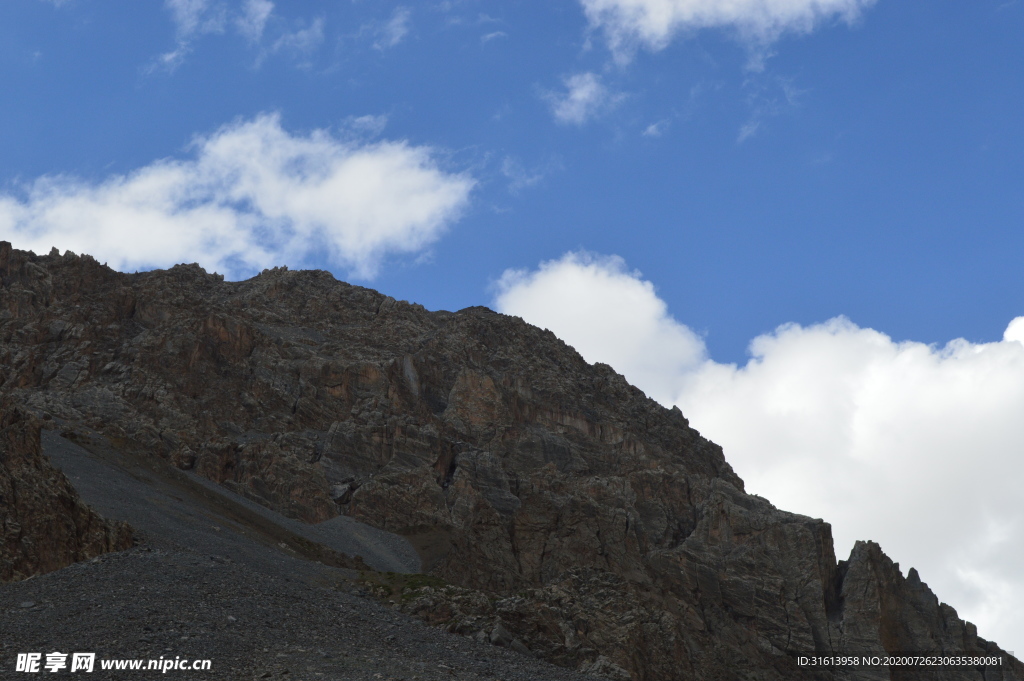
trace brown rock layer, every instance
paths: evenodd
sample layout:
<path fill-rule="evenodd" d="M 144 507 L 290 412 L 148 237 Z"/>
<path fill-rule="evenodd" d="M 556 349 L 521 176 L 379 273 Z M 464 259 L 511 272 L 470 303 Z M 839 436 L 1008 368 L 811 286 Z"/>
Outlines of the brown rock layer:
<path fill-rule="evenodd" d="M 677 409 L 665 410 L 605 365 L 591 365 L 550 333 L 483 308 L 438 313 L 337 281 L 326 272 L 269 270 L 246 282 L 229 283 L 193 265 L 134 275 L 115 273 L 87 256 L 37 256 L 0 245 L 0 389 L 43 413 L 101 431 L 115 441 L 152 452 L 294 517 L 314 522 L 342 513 L 409 537 L 420 546 L 432 572 L 458 588 L 410 593 L 406 606 L 451 628 L 514 647 L 514 643 L 566 666 L 632 679 L 845 678 L 796 665 L 797 655 L 941 650 L 946 653 L 998 651 L 934 598 L 913 572 L 907 580 L 872 544 L 859 544 L 848 562 L 836 563 L 829 524 L 778 510 L 764 499 L 746 494 L 718 446 L 699 436 Z M 1005 667 L 987 672 L 986 679 L 1024 679 L 1021 665 L 1009 657 Z M 946 678 L 981 678 L 959 668 Z"/>
<path fill-rule="evenodd" d="M 47 572 L 108 552 L 126 549 L 132 545 L 131 529 L 125 524 L 106 521 L 80 501 L 76 492 L 66 477 L 43 457 L 40 445 L 40 423 L 34 417 L 13 405 L 10 400 L 0 400 L 0 530 L 3 534 L 0 543 L 0 581 L 12 581 Z"/>

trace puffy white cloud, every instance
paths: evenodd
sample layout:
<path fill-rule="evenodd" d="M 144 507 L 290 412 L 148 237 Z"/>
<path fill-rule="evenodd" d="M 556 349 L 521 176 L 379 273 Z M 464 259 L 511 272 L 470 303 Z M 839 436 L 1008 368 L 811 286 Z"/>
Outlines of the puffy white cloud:
<path fill-rule="evenodd" d="M 316 255 L 363 278 L 373 277 L 386 253 L 416 253 L 435 241 L 466 205 L 475 180 L 467 175 L 443 171 L 432 148 L 391 141 L 363 144 L 340 140 L 322 129 L 306 135 L 292 135 L 282 129 L 278 115 L 261 115 L 252 120 L 236 122 L 192 143 L 193 158 L 186 160 L 160 160 L 130 173 L 95 182 L 61 176 L 40 178 L 15 193 L 0 194 L 0 235 L 21 247 L 45 253 L 53 246 L 91 254 L 121 271 L 194 262 L 233 278 L 282 262 L 299 266 Z"/>
<path fill-rule="evenodd" d="M 590 72 L 571 75 L 564 79 L 565 92 L 559 93 L 547 93 L 546 97 L 550 103 L 554 117 L 559 123 L 581 125 L 589 120 L 616 99 L 602 82 L 597 74 Z"/>
<path fill-rule="evenodd" d="M 496 284 L 495 307 L 501 312 L 522 317 L 533 324 L 550 329 L 575 348 L 587 361 L 608 363 L 654 397 L 668 403 L 679 393 L 682 378 L 699 366 L 704 358 L 704 343 L 698 336 L 670 316 L 664 302 L 657 295 L 653 285 L 627 269 L 623 260 L 615 256 L 604 257 L 579 252 L 567 254 L 560 259 L 542 263 L 537 271 L 507 270 Z"/>
<path fill-rule="evenodd" d="M 843 559 L 856 539 L 874 539 L 905 569 L 916 567 L 941 600 L 950 603 L 984 635 L 1011 650 L 1024 646 L 1024 574 L 1024 508 L 1019 501 L 1024 467 L 1024 316 L 1011 321 L 1001 342 L 973 343 L 958 338 L 941 347 L 914 342 L 897 342 L 881 332 L 859 327 L 842 316 L 811 327 L 787 324 L 752 340 L 746 365 L 721 364 L 702 357 L 698 338 L 671 317 L 650 283 L 627 271 L 621 260 L 570 255 L 531 272 L 506 274 L 495 305 L 558 334 L 591 361 L 605 361 L 665 405 L 677 403 L 696 429 L 723 446 L 727 457 L 752 492 L 765 496 L 781 508 L 826 519 L 833 525 L 837 554 Z M 669 338 L 682 338 L 677 349 Z"/>
<path fill-rule="evenodd" d="M 604 32 L 613 51 L 624 59 L 639 45 L 655 51 L 664 48 L 676 35 L 707 28 L 722 28 L 734 30 L 743 40 L 762 45 L 768 44 L 785 32 L 809 32 L 820 22 L 834 20 L 853 21 L 862 10 L 873 4 L 875 0 L 580 0 L 590 25 Z"/>
<path fill-rule="evenodd" d="M 1003 340 L 1008 342 L 1011 341 L 1016 341 L 1024 344 L 1024 317 L 1018 317 L 1011 321 L 1004 333 Z"/>

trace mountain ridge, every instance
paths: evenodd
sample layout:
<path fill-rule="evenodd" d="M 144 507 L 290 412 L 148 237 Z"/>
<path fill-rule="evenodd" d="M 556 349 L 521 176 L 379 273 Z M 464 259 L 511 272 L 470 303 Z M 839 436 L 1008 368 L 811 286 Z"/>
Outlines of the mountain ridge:
<path fill-rule="evenodd" d="M 719 448 L 692 429 L 681 412 L 656 404 L 606 365 L 591 365 L 551 333 L 481 307 L 440 313 L 336 280 L 328 272 L 272 269 L 244 282 L 226 282 L 193 264 L 138 274 L 116 273 L 88 256 L 28 254 L 0 241 L 0 393 L 30 411 L 94 429 L 122 446 L 160 457 L 293 518 L 315 523 L 341 514 L 408 538 L 420 551 L 427 570 L 451 586 L 424 586 L 400 607 L 453 631 L 520 648 L 564 666 L 621 679 L 979 678 L 976 672 L 957 668 L 825 671 L 798 666 L 798 656 L 922 652 L 1006 655 L 931 593 L 913 569 L 905 577 L 873 542 L 858 543 L 847 561 L 836 561 L 828 523 L 778 510 L 765 499 L 747 494 Z M 987 670 L 985 679 L 1024 679 L 1022 665 L 1008 656 L 1006 666 Z"/>

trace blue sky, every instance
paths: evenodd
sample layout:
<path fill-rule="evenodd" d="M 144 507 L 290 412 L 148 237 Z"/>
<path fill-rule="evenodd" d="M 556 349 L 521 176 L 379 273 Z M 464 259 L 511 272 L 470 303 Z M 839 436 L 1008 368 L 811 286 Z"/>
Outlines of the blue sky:
<path fill-rule="evenodd" d="M 879 538 L 893 558 L 918 567 L 939 593 L 1008 648 L 1024 646 L 1023 581 L 1017 577 L 1024 527 L 1013 489 L 962 486 L 967 458 L 1024 476 L 1017 415 L 1024 406 L 1024 329 L 1007 325 L 1024 313 L 1023 229 L 1024 4 L 1018 0 L 899 2 L 892 0 L 740 0 L 726 10 L 712 0 L 612 0 L 392 2 L 228 0 L 7 0 L 0 7 L 0 236 L 23 248 L 84 250 L 127 271 L 194 260 L 240 279 L 275 264 L 329 269 L 339 277 L 441 310 L 485 303 L 550 327 L 592 359 L 608 361 L 663 403 L 679 403 L 702 431 L 720 442 L 749 485 L 781 506 L 834 520 L 838 539 Z M 873 519 L 798 487 L 828 485 L 832 474 L 866 481 L 847 498 L 871 504 L 880 465 L 870 454 L 896 441 L 907 470 L 956 471 L 932 484 L 941 496 L 910 495 L 920 508 L 942 508 L 942 494 L 978 501 L 964 533 L 989 537 L 981 548 L 915 527 L 895 535 L 888 514 L 905 512 L 896 501 Z M 882 397 L 907 384 L 920 389 L 895 405 Z M 953 420 L 961 429 L 937 441 L 934 434 Z M 808 437 L 779 435 L 780 421 Z M 823 422 L 842 436 L 813 435 Z"/>
<path fill-rule="evenodd" d="M 367 284 L 438 309 L 488 302 L 487 284 L 509 267 L 527 267 L 575 248 L 619 255 L 654 282 L 674 312 L 704 334 L 714 357 L 741 362 L 750 338 L 784 321 L 816 322 L 841 313 L 900 338 L 993 340 L 1022 308 L 1020 161 L 1024 136 L 1015 115 L 1024 107 L 1022 5 L 1003 2 L 878 3 L 864 8 L 854 25 L 826 16 L 812 33 L 790 31 L 769 46 L 762 72 L 749 69 L 752 47 L 730 26 L 681 32 L 659 51 L 640 46 L 630 63 L 615 63 L 600 29 L 589 25 L 580 3 L 452 2 L 409 6 L 380 2 L 289 2 L 275 6 L 257 43 L 236 27 L 241 4 L 209 0 L 193 34 L 182 38 L 170 7 L 157 3 L 15 0 L 0 7 L 0 82 L 8 95 L 0 112 L 0 181 L 8 186 L 53 173 L 98 180 L 169 157 L 186 157 L 189 140 L 237 119 L 277 111 L 287 131 L 341 130 L 352 117 L 386 116 L 380 137 L 435 147 L 446 170 L 471 173 L 478 183 L 463 214 L 423 252 L 394 258 Z M 581 125 L 555 121 L 549 96 L 565 91 L 564 79 L 580 73 L 599 74 L 610 99 Z M 274 45 L 284 37 L 315 26 L 321 31 L 304 45 Z M 380 36 L 398 12 L 406 32 L 390 44 Z M 312 258 L 298 265 L 323 266 L 351 279 L 351 270 Z M 182 56 L 172 69 L 158 63 L 182 41 Z M 534 183 L 515 190 L 503 169 Z"/>

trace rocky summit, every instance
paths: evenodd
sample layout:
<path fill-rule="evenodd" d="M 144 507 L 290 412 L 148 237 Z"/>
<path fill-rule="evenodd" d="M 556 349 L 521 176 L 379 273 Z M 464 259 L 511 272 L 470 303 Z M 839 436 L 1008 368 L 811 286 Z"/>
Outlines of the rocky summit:
<path fill-rule="evenodd" d="M 912 568 L 905 576 L 874 542 L 858 543 L 847 560 L 836 561 L 829 523 L 779 510 L 763 498 L 747 494 L 717 445 L 700 436 L 678 409 L 663 409 L 605 364 L 591 365 L 550 332 L 483 308 L 436 312 L 335 280 L 328 272 L 272 269 L 244 282 L 227 282 L 193 264 L 138 274 L 117 273 L 84 254 L 34 255 L 0 241 L 0 396 L 3 400 L 0 505 L 6 534 L 0 576 L 12 580 L 126 545 L 129 530 L 89 512 L 37 452 L 40 423 L 72 439 L 90 437 L 123 454 L 166 463 L 303 524 L 323 525 L 341 516 L 405 538 L 417 551 L 424 577 L 393 590 L 385 578 L 370 589 L 399 609 L 458 634 L 581 672 L 613 679 L 921 679 L 1024 680 L 1024 667 L 937 599 Z M 1001 658 L 999 666 L 885 666 L 829 668 L 800 664 L 801 656 L 880 656 L 913 653 Z"/>

